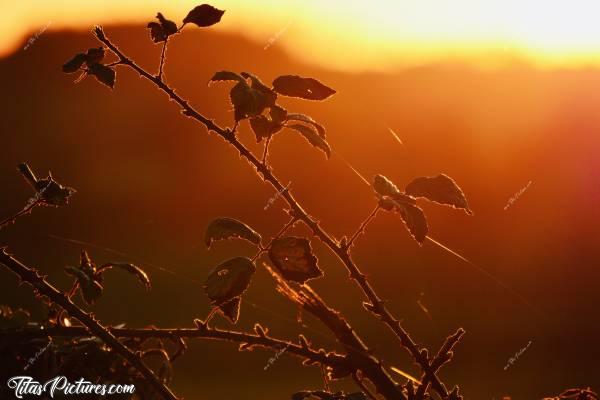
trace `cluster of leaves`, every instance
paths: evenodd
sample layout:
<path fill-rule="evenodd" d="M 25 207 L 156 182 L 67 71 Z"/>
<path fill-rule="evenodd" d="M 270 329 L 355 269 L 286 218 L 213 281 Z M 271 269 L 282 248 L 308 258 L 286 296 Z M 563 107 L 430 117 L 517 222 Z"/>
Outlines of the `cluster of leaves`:
<path fill-rule="evenodd" d="M 75 287 L 79 289 L 83 298 L 88 304 L 92 304 L 102 295 L 103 289 L 102 283 L 105 271 L 115 268 L 120 268 L 136 276 L 139 281 L 145 286 L 146 290 L 150 290 L 151 286 L 150 281 L 145 271 L 135 265 L 127 263 L 112 262 L 104 264 L 99 267 L 91 260 L 86 251 L 82 251 L 80 258 L 79 266 L 76 267 L 70 266 L 65 267 L 65 271 L 70 275 L 76 278 L 76 282 Z"/>
<path fill-rule="evenodd" d="M 417 198 L 423 198 L 436 203 L 464 210 L 468 215 L 472 214 L 465 196 L 460 188 L 453 179 L 443 174 L 433 177 L 421 177 L 414 180 L 407 185 L 404 192 L 400 191 L 394 183 L 383 175 L 375 175 L 373 186 L 381 208 L 385 210 L 399 214 L 413 237 L 419 244 L 423 243 L 428 233 L 428 224 L 424 211 L 417 204 Z"/>
<path fill-rule="evenodd" d="M 10 377 L 23 375 L 24 370 L 31 376 L 42 382 L 57 376 L 66 376 L 71 382 L 82 378 L 89 381 L 107 384 L 134 384 L 137 389 L 133 399 L 155 400 L 159 399 L 151 385 L 131 368 L 120 355 L 107 348 L 101 340 L 93 336 L 82 337 L 73 339 L 50 338 L 22 338 L 17 334 L 22 330 L 38 330 L 53 327 L 57 323 L 52 317 L 42 321 L 32 321 L 27 312 L 20 310 L 11 310 L 8 306 L 0 305 L 0 328 L 4 333 L 11 332 L 15 334 L 0 337 L 0 357 L 3 361 L 0 365 L 0 380 L 6 382 Z M 126 344 L 130 348 L 137 351 L 158 377 L 166 383 L 171 379 L 171 366 L 175 355 L 179 353 L 179 343 L 175 341 L 164 341 L 156 339 L 129 339 Z M 14 398 L 14 390 L 0 384 L 0 399 Z M 115 394 L 110 397 L 119 400 L 132 400 L 131 394 Z M 83 399 L 96 400 L 100 399 L 99 395 L 84 395 Z M 76 325 L 77 321 L 71 322 Z"/>
<path fill-rule="evenodd" d="M 61 67 L 64 73 L 71 73 L 82 72 L 82 74 L 78 80 L 78 81 L 84 78 L 88 75 L 94 76 L 98 81 L 111 88 L 114 88 L 116 73 L 114 67 L 101 63 L 105 55 L 105 50 L 102 46 L 97 48 L 89 48 L 86 53 L 78 53 Z"/>
<path fill-rule="evenodd" d="M 308 280 L 320 277 L 323 273 L 317 264 L 317 259 L 313 252 L 308 239 L 294 236 L 285 236 L 272 240 L 267 250 L 261 246 L 262 237 L 254 229 L 242 222 L 232 218 L 219 218 L 214 220 L 208 225 L 205 235 L 205 243 L 209 249 L 213 241 L 235 238 L 247 240 L 259 248 L 259 256 L 263 251 L 268 251 L 268 256 L 277 269 L 285 279 L 301 284 Z M 234 324 L 238 321 L 240 309 L 240 298 L 249 286 L 253 275 L 256 269 L 255 260 L 244 257 L 233 257 L 216 266 L 209 274 L 204 287 L 206 293 L 214 306 Z"/>
<path fill-rule="evenodd" d="M 160 11 L 156 17 L 159 22 L 150 22 L 147 26 L 150 30 L 150 34 L 153 41 L 156 43 L 166 42 L 169 37 L 177 33 L 188 23 L 192 23 L 200 27 L 208 27 L 220 22 L 221 19 L 225 11 L 216 8 L 207 4 L 203 4 L 192 9 L 184 19 L 181 28 L 177 28 L 177 24 L 173 21 L 166 19 Z"/>
<path fill-rule="evenodd" d="M 49 172 L 47 178 L 38 179 L 27 163 L 22 163 L 17 166 L 20 173 L 35 190 L 35 194 L 34 198 L 38 200 L 40 204 L 55 207 L 62 206 L 67 204 L 72 194 L 76 192 L 75 189 L 62 185 L 54 179 L 51 172 Z"/>
<path fill-rule="evenodd" d="M 219 71 L 211 78 L 210 82 L 236 82 L 230 92 L 230 100 L 234 110 L 234 118 L 236 123 L 247 118 L 258 142 L 270 138 L 284 128 L 292 129 L 304 137 L 307 141 L 330 157 L 331 149 L 326 139 L 326 129 L 309 116 L 296 113 L 290 113 L 276 102 L 279 95 L 304 99 L 322 101 L 333 95 L 336 91 L 312 78 L 307 78 L 295 75 L 286 75 L 280 76 L 273 81 L 272 87 L 268 87 L 256 76 L 247 72 L 236 73 L 229 71 Z"/>

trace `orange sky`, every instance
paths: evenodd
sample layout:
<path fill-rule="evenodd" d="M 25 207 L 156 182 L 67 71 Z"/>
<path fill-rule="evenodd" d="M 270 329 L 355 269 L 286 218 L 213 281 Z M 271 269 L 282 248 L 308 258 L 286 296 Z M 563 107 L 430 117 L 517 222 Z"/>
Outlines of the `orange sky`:
<path fill-rule="evenodd" d="M 542 67 L 600 65 L 600 24 L 596 23 L 600 12 L 600 3 L 596 0 L 374 0 L 367 1 L 343 0 L 256 0 L 215 0 L 210 4 L 228 11 L 218 29 L 243 32 L 259 42 L 283 47 L 308 61 L 335 68 L 350 69 L 382 69 L 449 60 L 470 62 L 485 66 L 499 65 L 518 58 Z M 32 1 L 10 2 L 2 0 L 0 53 L 15 50 L 37 32 L 67 28 L 88 28 L 95 24 L 126 22 L 146 23 L 160 10 L 173 20 L 181 20 L 188 10 L 201 3 L 197 1 L 133 0 L 106 1 L 92 0 Z"/>

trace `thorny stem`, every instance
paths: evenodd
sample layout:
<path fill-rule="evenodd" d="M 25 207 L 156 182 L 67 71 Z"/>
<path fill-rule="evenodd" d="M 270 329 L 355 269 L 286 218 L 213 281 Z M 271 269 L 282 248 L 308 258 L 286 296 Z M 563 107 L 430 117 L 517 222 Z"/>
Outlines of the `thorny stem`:
<path fill-rule="evenodd" d="M 282 348 L 286 348 L 286 352 L 312 362 L 331 367 L 350 367 L 347 357 L 334 352 L 327 352 L 322 349 L 316 350 L 288 341 L 277 339 L 270 336 L 264 336 L 242 332 L 212 328 L 205 325 L 200 328 L 146 328 L 142 329 L 105 327 L 112 336 L 119 338 L 131 338 L 146 339 L 151 338 L 176 339 L 207 339 L 234 342 L 280 351 Z M 40 329 L 28 328 L 21 330 L 0 331 L 0 339 L 16 339 L 21 340 L 48 336 L 68 338 L 90 337 L 90 332 L 84 327 L 69 327 L 57 326 Z"/>
<path fill-rule="evenodd" d="M 0 250 L 0 264 L 4 265 L 21 279 L 21 281 L 29 283 L 37 294 L 48 297 L 52 303 L 58 305 L 80 321 L 85 327 L 80 328 L 82 333 L 91 333 L 101 339 L 107 345 L 122 356 L 131 366 L 144 376 L 144 377 L 164 399 L 171 400 L 177 400 L 177 398 L 170 390 L 167 386 L 162 383 L 147 366 L 143 363 L 141 359 L 124 345 L 108 330 L 101 325 L 92 315 L 87 313 L 72 302 L 68 297 L 46 281 L 44 277 L 39 274 L 37 270 L 26 266 L 6 252 L 5 247 Z"/>
<path fill-rule="evenodd" d="M 349 248 L 357 237 L 362 233 L 364 233 L 366 227 L 370 222 L 377 214 L 381 207 L 378 204 L 375 208 L 367 218 L 360 226 L 358 229 L 348 241 L 346 244 L 346 248 Z"/>
<path fill-rule="evenodd" d="M 0 222 L 0 230 L 11 223 L 12 223 L 19 217 L 28 213 L 35 207 L 42 203 L 42 199 L 38 199 L 34 201 L 32 201 L 25 206 L 22 210 Z"/>
<path fill-rule="evenodd" d="M 162 49 L 160 58 L 159 71 L 157 77 L 158 79 L 162 81 L 163 68 L 164 64 L 166 50 L 168 41 L 168 37 L 167 37 L 164 42 Z"/>
<path fill-rule="evenodd" d="M 266 165 L 266 161 L 268 154 L 268 149 L 272 136 L 271 134 L 266 140 L 263 153 L 262 161 L 263 165 L 267 166 Z"/>
<path fill-rule="evenodd" d="M 378 400 L 376 395 L 371 392 L 371 391 L 363 381 L 362 377 L 361 377 L 359 372 L 356 372 L 352 374 L 353 379 L 357 385 L 362 391 L 364 393 L 372 400 Z"/>
<path fill-rule="evenodd" d="M 276 191 L 282 191 L 282 195 L 285 199 L 298 219 L 303 221 L 324 244 L 342 261 L 349 273 L 350 277 L 359 285 L 369 302 L 365 304 L 365 308 L 384 322 L 398 338 L 401 344 L 426 373 L 431 371 L 427 355 L 421 351 L 409 334 L 401 325 L 400 321 L 392 315 L 365 276 L 354 262 L 347 248 L 343 246 L 321 227 L 317 221 L 305 211 L 289 190 L 283 191 L 284 186 L 267 167 L 258 160 L 235 136 L 233 131 L 219 127 L 216 123 L 197 112 L 188 102 L 176 94 L 173 89 L 147 72 L 126 56 L 106 37 L 101 27 L 95 27 L 94 33 L 98 40 L 104 44 L 120 59 L 120 63 L 133 69 L 141 76 L 149 80 L 165 93 L 183 109 L 183 114 L 200 122 L 210 131 L 214 132 L 234 147 L 242 157 L 255 167 L 259 176 L 273 186 Z M 444 399 L 448 397 L 448 391 L 434 373 L 430 375 L 432 388 Z"/>

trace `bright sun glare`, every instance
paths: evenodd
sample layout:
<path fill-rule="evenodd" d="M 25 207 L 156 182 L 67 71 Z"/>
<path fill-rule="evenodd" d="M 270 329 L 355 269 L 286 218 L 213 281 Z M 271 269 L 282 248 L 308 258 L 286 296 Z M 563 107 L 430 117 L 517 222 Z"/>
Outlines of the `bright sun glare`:
<path fill-rule="evenodd" d="M 345 69 L 386 68 L 451 60 L 468 61 L 481 66 L 517 59 L 525 60 L 540 66 L 575 66 L 600 64 L 600 2 L 596 0 L 414 0 L 289 0 L 285 1 L 263 0 L 217 0 L 211 3 L 228 11 L 219 29 L 241 32 L 264 44 L 271 41 L 310 62 Z M 150 20 L 159 9 L 175 18 L 181 18 L 197 1 L 128 0 L 109 2 L 97 0 L 81 1 L 67 0 L 51 3 L 31 1 L 5 3 L 0 23 L 4 30 L 0 44 L 0 51 L 14 50 L 29 35 L 52 22 L 51 29 L 89 27 L 95 23 L 128 22 L 137 23 Z"/>

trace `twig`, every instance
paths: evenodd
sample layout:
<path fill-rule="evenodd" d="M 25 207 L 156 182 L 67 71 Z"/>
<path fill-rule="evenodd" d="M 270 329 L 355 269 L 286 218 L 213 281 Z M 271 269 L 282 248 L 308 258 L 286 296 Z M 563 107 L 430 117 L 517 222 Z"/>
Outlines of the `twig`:
<path fill-rule="evenodd" d="M 347 356 L 323 350 L 315 350 L 287 341 L 274 338 L 270 336 L 263 336 L 242 332 L 212 328 L 207 326 L 203 328 L 148 328 L 142 329 L 105 327 L 112 336 L 120 338 L 134 338 L 141 339 L 156 338 L 171 339 L 175 338 L 186 339 L 204 339 L 226 341 L 245 344 L 242 349 L 254 346 L 277 350 L 287 348 L 286 352 L 315 363 L 335 368 L 350 368 Z M 90 332 L 84 327 L 72 327 L 56 326 L 42 329 L 27 328 L 20 330 L 0 330 L 0 339 L 5 340 L 17 339 L 21 340 L 46 337 L 58 337 L 69 338 L 90 337 Z"/>
<path fill-rule="evenodd" d="M 163 68 L 164 64 L 166 50 L 168 41 L 168 37 L 167 37 L 164 42 L 161 53 L 158 76 L 157 74 L 158 79 L 162 81 Z"/>
<path fill-rule="evenodd" d="M 128 66 L 153 83 L 165 93 L 183 109 L 183 114 L 200 122 L 210 131 L 214 132 L 234 147 L 242 157 L 252 164 L 261 178 L 265 181 L 270 183 L 277 192 L 281 192 L 296 217 L 307 225 L 313 232 L 342 262 L 348 271 L 350 276 L 362 290 L 369 303 L 365 303 L 365 308 L 384 322 L 398 338 L 401 344 L 426 373 L 430 369 L 428 357 L 420 351 L 417 345 L 408 333 L 401 325 L 400 321 L 391 314 L 385 305 L 384 301 L 379 297 L 364 275 L 352 259 L 347 247 L 343 246 L 319 225 L 319 222 L 309 215 L 294 197 L 290 190 L 283 191 L 284 187 L 277 177 L 238 140 L 232 130 L 221 128 L 213 121 L 202 115 L 190 106 L 188 102 L 176 94 L 173 89 L 140 67 L 123 53 L 106 37 L 102 28 L 98 26 L 93 31 L 98 40 L 107 46 L 120 60 L 122 65 Z M 443 398 L 448 397 L 448 392 L 434 373 L 431 377 L 432 388 Z"/>
<path fill-rule="evenodd" d="M 112 334 L 105 328 L 91 315 L 87 313 L 74 304 L 68 297 L 50 284 L 34 269 L 26 266 L 6 252 L 6 248 L 0 249 L 0 264 L 4 265 L 19 277 L 22 281 L 30 284 L 36 293 L 47 297 L 53 303 L 58 305 L 80 321 L 86 328 L 81 328 L 84 332 L 88 331 L 101 339 L 111 348 L 118 353 L 134 368 L 144 376 L 155 389 L 164 399 L 171 400 L 177 400 L 177 398 L 166 385 L 164 385 L 142 361 L 139 357 L 132 352 L 125 346 Z"/>
<path fill-rule="evenodd" d="M 11 223 L 12 223 L 19 217 L 28 213 L 35 207 L 42 203 L 42 201 L 39 197 L 38 199 L 29 202 L 22 210 L 11 216 L 0 222 L 0 230 Z"/>
<path fill-rule="evenodd" d="M 346 244 L 346 248 L 349 248 L 357 237 L 362 233 L 364 233 L 366 227 L 370 222 L 377 214 L 381 207 L 378 204 L 375 208 L 367 218 L 362 223 L 358 229 L 348 241 Z"/>
<path fill-rule="evenodd" d="M 268 149 L 272 136 L 271 134 L 266 140 L 263 153 L 262 161 L 263 165 L 267 166 L 266 165 L 266 161 L 268 154 Z"/>

